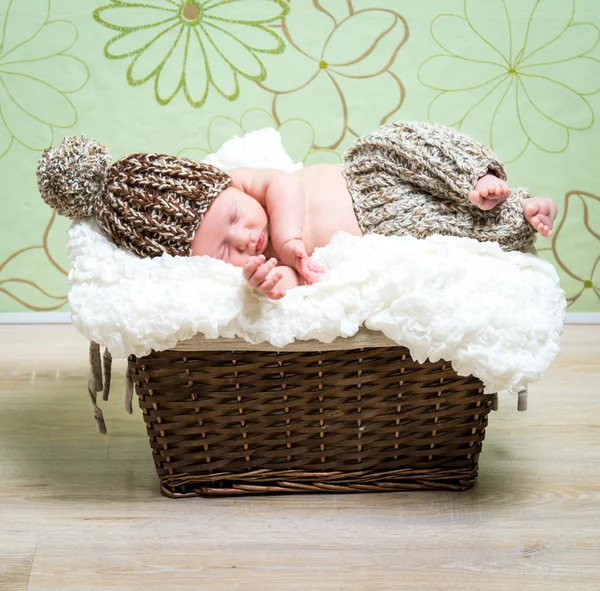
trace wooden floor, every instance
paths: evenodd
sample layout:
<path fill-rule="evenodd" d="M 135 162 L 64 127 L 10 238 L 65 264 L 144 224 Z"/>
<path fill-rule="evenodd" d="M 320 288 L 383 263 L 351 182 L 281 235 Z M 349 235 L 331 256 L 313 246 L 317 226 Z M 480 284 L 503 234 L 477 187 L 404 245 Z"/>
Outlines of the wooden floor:
<path fill-rule="evenodd" d="M 0 591 L 191 590 L 342 590 L 563 591 L 600 590 L 600 326 L 567 326 L 563 339 L 564 351 L 541 382 L 530 387 L 529 411 L 518 414 L 514 397 L 500 396 L 500 411 L 491 414 L 476 487 L 463 493 L 427 492 L 347 495 L 314 495 L 173 500 L 161 497 L 139 408 L 132 417 L 124 412 L 120 385 L 125 362 L 115 361 L 112 400 L 104 405 L 109 435 L 97 434 L 86 393 L 87 343 L 68 326 L 0 326 Z"/>

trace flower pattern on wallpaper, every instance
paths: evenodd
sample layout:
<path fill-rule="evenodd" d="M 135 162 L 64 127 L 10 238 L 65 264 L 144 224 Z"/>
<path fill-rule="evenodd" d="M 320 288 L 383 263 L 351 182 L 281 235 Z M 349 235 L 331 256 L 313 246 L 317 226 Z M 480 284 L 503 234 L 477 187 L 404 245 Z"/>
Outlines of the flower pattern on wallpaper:
<path fill-rule="evenodd" d="M 50 233 L 55 226 L 56 214 L 53 212 L 42 237 L 42 244 L 24 248 L 7 257 L 0 265 L 0 293 L 17 302 L 26 309 L 38 311 L 53 311 L 62 308 L 67 302 L 67 294 L 51 294 L 39 281 L 24 275 L 31 269 L 40 269 L 40 258 L 42 258 L 44 266 L 49 266 L 63 279 L 67 290 L 67 271 L 57 262 L 57 258 L 52 253 L 49 238 Z M 49 275 L 45 272 L 44 277 Z"/>
<path fill-rule="evenodd" d="M 228 140 L 234 137 L 240 137 L 252 131 L 267 128 L 273 128 L 278 130 L 281 136 L 283 146 L 294 162 L 302 162 L 306 165 L 319 162 L 340 163 L 341 159 L 338 153 L 331 150 L 317 150 L 313 149 L 315 132 L 312 125 L 304 120 L 293 118 L 278 124 L 267 110 L 260 109 L 250 109 L 243 114 L 239 122 L 229 117 L 217 116 L 212 119 L 208 126 L 206 140 L 201 147 L 196 146 L 186 148 L 180 151 L 177 155 L 200 161 L 204 159 L 207 155 L 216 152 Z"/>
<path fill-rule="evenodd" d="M 418 75 L 423 84 L 439 92 L 430 104 L 429 119 L 477 132 L 489 138 L 489 145 L 509 163 L 521 157 L 530 145 L 549 153 L 562 153 L 569 145 L 571 132 L 589 129 L 594 124 L 594 112 L 586 97 L 600 91 L 600 61 L 590 54 L 600 41 L 600 33 L 597 25 L 574 21 L 575 0 L 533 0 L 518 3 L 505 0 L 464 0 L 464 14 L 442 14 L 435 18 L 431 26 L 431 34 L 443 53 L 430 57 L 421 64 Z"/>
<path fill-rule="evenodd" d="M 128 2 L 112 0 L 111 4 L 100 7 L 93 12 L 95 20 L 105 26 L 120 33 L 105 45 L 105 56 L 110 59 L 131 59 L 126 76 L 129 85 L 138 86 L 154 78 L 155 99 L 162 105 L 168 104 L 181 90 L 192 107 L 201 107 L 206 102 L 211 86 L 226 99 L 233 101 L 240 95 L 239 76 L 255 81 L 266 79 L 266 69 L 258 54 L 281 54 L 286 47 L 282 38 L 267 25 L 286 15 L 289 9 L 284 0 L 148 0 Z"/>
<path fill-rule="evenodd" d="M 8 152 L 15 141 L 32 150 L 41 150 L 54 142 L 55 128 L 70 128 L 77 122 L 77 110 L 67 95 L 82 89 L 89 77 L 88 67 L 80 59 L 66 53 L 77 42 L 77 28 L 66 20 L 50 20 L 50 0 L 10 0 L 0 17 L 3 24 L 0 36 L 0 158 Z"/>
<path fill-rule="evenodd" d="M 550 247 L 538 247 L 539 254 L 555 266 L 561 279 L 561 287 L 565 290 L 568 307 L 578 302 L 590 307 L 597 305 L 600 295 L 600 197 L 583 191 L 571 191 L 565 195 L 564 213 L 554 232 Z"/>
<path fill-rule="evenodd" d="M 266 59 L 268 77 L 260 86 L 273 93 L 272 114 L 277 123 L 294 116 L 309 121 L 315 129 L 315 147 L 334 150 L 340 146 L 347 132 L 355 136 L 371 129 L 388 120 L 402 105 L 406 93 L 401 80 L 390 69 L 400 49 L 408 38 L 408 26 L 403 17 L 395 11 L 381 8 L 355 10 L 351 0 L 307 0 L 293 2 L 289 13 L 282 21 L 281 30 L 287 46 L 284 60 Z"/>

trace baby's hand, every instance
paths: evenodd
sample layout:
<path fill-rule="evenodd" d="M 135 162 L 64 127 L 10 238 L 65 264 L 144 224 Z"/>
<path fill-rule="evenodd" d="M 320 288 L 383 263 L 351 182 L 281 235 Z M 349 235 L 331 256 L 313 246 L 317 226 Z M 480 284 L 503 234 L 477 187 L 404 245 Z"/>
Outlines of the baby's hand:
<path fill-rule="evenodd" d="M 308 255 L 303 240 L 295 239 L 287 242 L 282 249 L 282 259 L 291 261 L 291 265 L 306 282 L 307 284 L 311 284 L 315 283 L 324 275 L 325 269 L 311 261 Z"/>
<path fill-rule="evenodd" d="M 277 264 L 277 259 L 272 258 L 265 262 L 265 257 L 262 255 L 250 257 L 243 268 L 243 276 L 246 281 L 253 289 L 270 298 L 276 300 L 280 299 L 286 294 L 285 290 L 280 290 L 274 289 L 282 278 L 282 274 L 274 269 Z"/>

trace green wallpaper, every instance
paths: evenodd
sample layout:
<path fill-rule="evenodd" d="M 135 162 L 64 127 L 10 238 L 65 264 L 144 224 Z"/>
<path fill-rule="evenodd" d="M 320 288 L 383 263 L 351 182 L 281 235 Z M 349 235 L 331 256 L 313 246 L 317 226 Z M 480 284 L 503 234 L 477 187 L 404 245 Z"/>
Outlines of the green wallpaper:
<path fill-rule="evenodd" d="M 41 150 L 68 135 L 84 134 L 107 144 L 115 159 L 135 151 L 156 151 L 201 158 L 233 135 L 267 126 L 279 128 L 289 154 L 306 163 L 337 161 L 354 138 L 384 122 L 402 119 L 435 121 L 452 125 L 490 145 L 508 164 L 510 184 L 528 186 L 535 194 L 555 197 L 561 211 L 553 239 L 537 241 L 541 255 L 557 266 L 572 312 L 600 312 L 600 182 L 598 172 L 600 133 L 600 2 L 594 0 L 281 0 L 0 0 L 0 206 L 0 312 L 66 310 L 68 263 L 65 248 L 68 220 L 54 218 L 37 193 L 35 169 Z"/>

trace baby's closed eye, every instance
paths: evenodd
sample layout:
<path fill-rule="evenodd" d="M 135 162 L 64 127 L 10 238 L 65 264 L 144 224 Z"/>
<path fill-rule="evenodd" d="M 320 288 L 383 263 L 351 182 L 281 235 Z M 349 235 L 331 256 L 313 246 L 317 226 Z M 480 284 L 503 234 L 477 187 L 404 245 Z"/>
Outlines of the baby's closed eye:
<path fill-rule="evenodd" d="M 217 258 L 226 262 L 227 262 L 228 258 L 228 247 L 226 243 L 225 244 L 224 242 L 219 251 L 219 254 Z"/>

